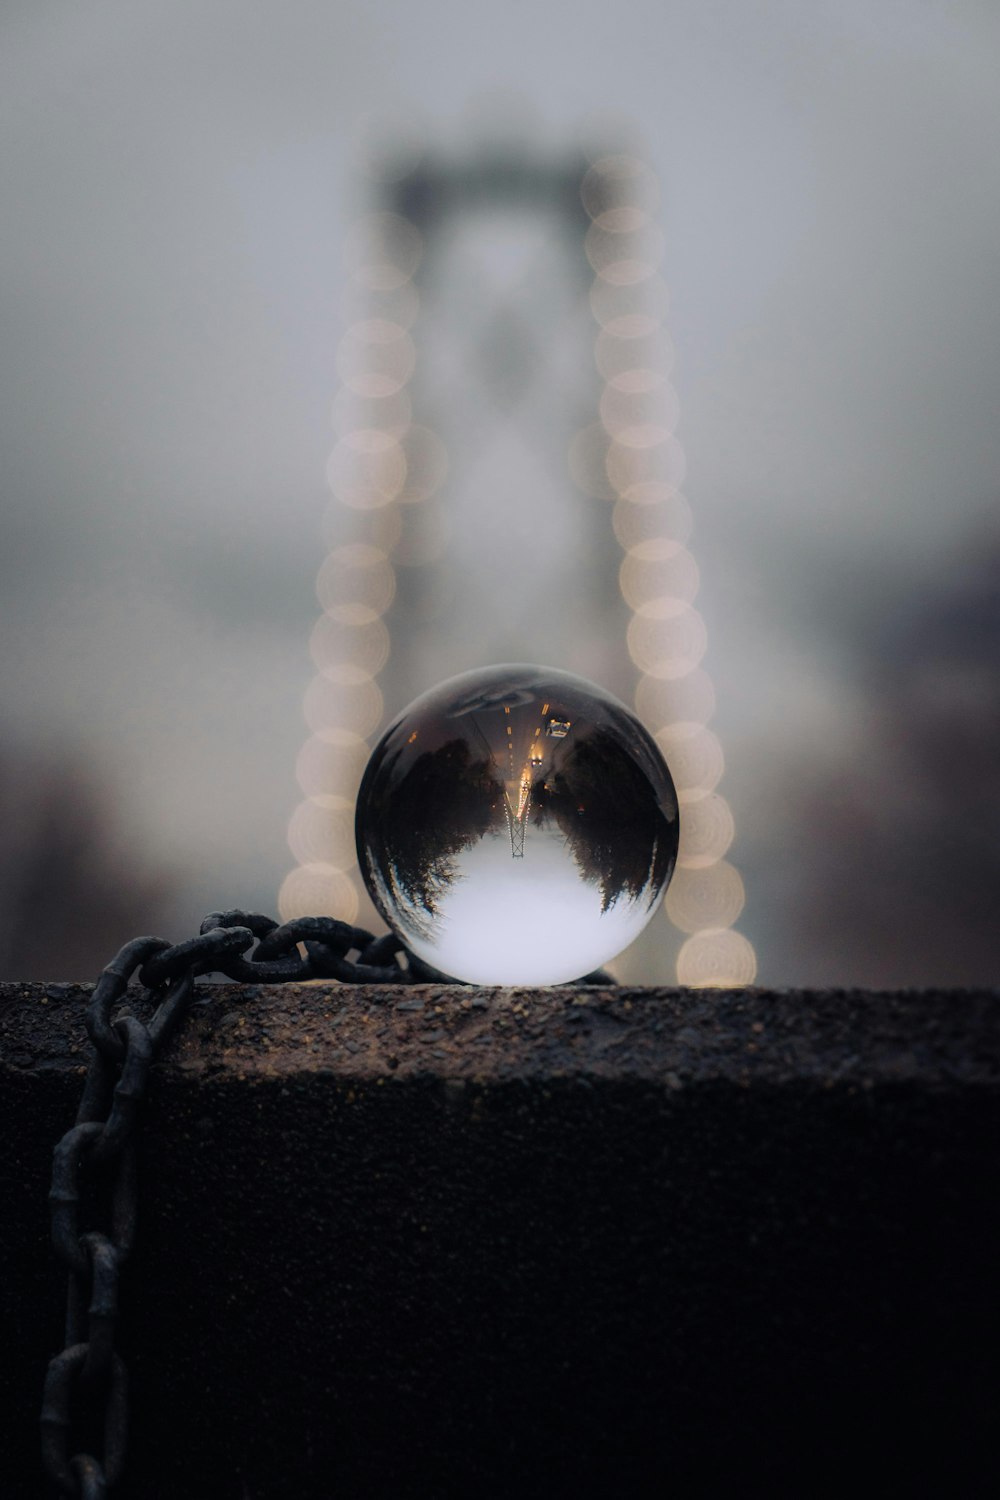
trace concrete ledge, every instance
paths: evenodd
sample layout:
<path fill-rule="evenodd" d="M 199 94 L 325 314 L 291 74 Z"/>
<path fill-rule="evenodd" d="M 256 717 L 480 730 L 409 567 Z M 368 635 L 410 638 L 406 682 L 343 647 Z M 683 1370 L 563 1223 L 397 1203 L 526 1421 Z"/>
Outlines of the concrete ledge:
<path fill-rule="evenodd" d="M 996 1484 L 998 1129 L 1000 1122 L 1000 996 L 993 992 L 879 993 L 382 989 L 212 986 L 154 1076 L 145 1113 L 140 1239 L 126 1279 L 121 1339 L 133 1377 L 132 1455 L 122 1496 L 329 1500 L 334 1496 L 801 1495 L 979 1493 Z M 0 1378 L 9 1493 L 37 1493 L 37 1402 L 45 1359 L 60 1343 L 60 1278 L 47 1247 L 46 1192 L 52 1145 L 74 1114 L 86 1053 L 82 1025 L 87 986 L 0 986 L 0 1094 L 6 1185 L 0 1294 L 7 1347 Z"/>

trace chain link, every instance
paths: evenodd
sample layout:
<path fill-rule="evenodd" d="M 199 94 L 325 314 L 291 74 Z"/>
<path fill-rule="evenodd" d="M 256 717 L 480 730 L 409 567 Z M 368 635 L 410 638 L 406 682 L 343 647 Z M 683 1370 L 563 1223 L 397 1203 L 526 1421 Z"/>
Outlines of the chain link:
<path fill-rule="evenodd" d="M 93 1048 L 75 1123 L 55 1146 L 49 1203 L 53 1247 L 69 1273 L 64 1349 L 48 1363 L 41 1415 L 42 1460 L 46 1476 L 55 1491 L 74 1500 L 104 1500 L 118 1483 L 124 1466 L 128 1426 L 128 1376 L 115 1342 L 120 1273 L 134 1244 L 137 1202 L 136 1129 L 151 1066 L 191 1006 L 195 977 L 217 973 L 244 984 L 297 982 L 321 978 L 356 984 L 454 982 L 417 958 L 392 933 L 377 938 L 364 929 L 327 917 L 303 917 L 281 924 L 262 914 L 231 910 L 208 914 L 198 936 L 175 945 L 156 937 L 139 937 L 126 944 L 102 972 L 94 988 L 84 1023 Z M 135 974 L 155 1008 L 148 1025 L 132 1014 L 115 1014 Z M 580 983 L 613 983 L 599 970 Z M 84 1228 L 84 1217 L 97 1223 Z"/>

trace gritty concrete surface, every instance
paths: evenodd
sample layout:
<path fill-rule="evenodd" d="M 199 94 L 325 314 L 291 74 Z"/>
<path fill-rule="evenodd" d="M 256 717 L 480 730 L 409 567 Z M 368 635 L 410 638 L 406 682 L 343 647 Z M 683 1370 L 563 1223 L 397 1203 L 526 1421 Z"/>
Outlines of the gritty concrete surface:
<path fill-rule="evenodd" d="M 132 1446 L 122 1497 L 254 1500 L 389 1496 L 974 1495 L 995 1490 L 1000 999 L 996 992 L 532 991 L 309 986 L 208 986 L 152 1080 L 144 1117 L 140 1238 L 124 1279 L 120 1339 L 133 1379 Z M 37 1494 L 36 1409 L 45 1360 L 60 1344 L 61 1278 L 47 1247 L 46 1188 L 53 1141 L 71 1122 L 83 1077 L 85 985 L 0 986 L 0 1117 L 4 1130 L 0 1397 L 6 1440 L 0 1495 Z"/>

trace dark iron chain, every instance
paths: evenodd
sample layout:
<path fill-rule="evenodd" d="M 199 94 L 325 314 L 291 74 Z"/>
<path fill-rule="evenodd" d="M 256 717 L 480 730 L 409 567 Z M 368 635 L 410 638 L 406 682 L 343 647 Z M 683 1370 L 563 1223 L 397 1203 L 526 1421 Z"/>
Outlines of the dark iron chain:
<path fill-rule="evenodd" d="M 363 929 L 328 918 L 305 918 L 282 925 L 260 914 L 232 911 L 209 914 L 198 937 L 174 946 L 160 938 L 138 938 L 125 945 L 98 978 L 85 1021 L 93 1052 L 76 1121 L 55 1148 L 50 1200 L 53 1245 L 69 1273 L 65 1346 L 48 1364 L 41 1419 L 43 1464 L 47 1477 L 63 1496 L 103 1497 L 118 1483 L 124 1462 L 128 1420 L 127 1372 L 113 1344 L 120 1274 L 134 1239 L 137 1195 L 135 1129 L 150 1067 L 193 1000 L 195 976 L 211 973 L 254 984 L 329 978 L 356 983 L 404 983 L 439 978 L 390 935 L 378 939 Z M 133 1015 L 113 1016 L 135 972 L 156 1007 L 148 1026 Z M 83 1428 L 99 1438 L 100 1456 L 75 1449 Z M 84 1228 L 84 1204 L 100 1227 Z"/>
<path fill-rule="evenodd" d="M 303 917 L 280 925 L 268 916 L 233 910 L 208 914 L 197 937 L 174 945 L 155 937 L 139 937 L 126 944 L 98 977 L 85 1020 L 92 1051 L 76 1121 L 56 1146 L 49 1199 L 53 1246 L 69 1274 L 64 1349 L 48 1363 L 41 1417 L 43 1471 L 58 1493 L 79 1500 L 103 1500 L 118 1483 L 124 1464 L 128 1425 L 128 1376 L 114 1339 L 120 1274 L 133 1245 L 137 1209 L 136 1127 L 150 1068 L 192 1003 L 195 977 L 215 973 L 248 984 L 295 982 L 322 978 L 357 984 L 453 982 L 417 958 L 391 933 L 377 938 L 364 929 L 328 917 Z M 129 1014 L 115 1014 L 135 974 L 155 1008 L 148 1024 Z M 600 971 L 580 982 L 611 983 Z M 79 1446 L 84 1441 L 100 1449 L 100 1456 Z M 84 1228 L 84 1218 L 95 1219 L 100 1227 Z"/>

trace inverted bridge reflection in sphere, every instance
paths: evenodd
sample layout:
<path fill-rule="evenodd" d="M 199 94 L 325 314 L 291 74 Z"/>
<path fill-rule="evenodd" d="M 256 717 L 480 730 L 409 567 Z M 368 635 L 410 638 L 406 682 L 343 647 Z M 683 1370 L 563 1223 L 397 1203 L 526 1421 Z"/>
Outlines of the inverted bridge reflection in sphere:
<path fill-rule="evenodd" d="M 528 665 L 508 665 L 462 674 L 419 699 L 389 727 L 372 755 L 358 798 L 357 833 L 359 860 L 369 893 L 387 922 L 421 958 L 454 978 L 486 984 L 550 984 L 571 980 L 607 961 L 631 943 L 650 919 L 673 869 L 678 845 L 677 797 L 655 742 L 627 709 L 607 693 L 569 674 Z"/>

